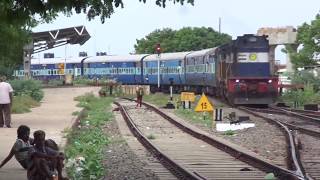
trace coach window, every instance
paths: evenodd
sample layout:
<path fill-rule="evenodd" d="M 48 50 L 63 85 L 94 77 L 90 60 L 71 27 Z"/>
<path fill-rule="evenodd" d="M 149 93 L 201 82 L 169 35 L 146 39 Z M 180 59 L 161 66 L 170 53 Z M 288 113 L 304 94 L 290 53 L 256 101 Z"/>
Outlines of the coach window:
<path fill-rule="evenodd" d="M 95 74 L 100 74 L 101 70 L 100 68 L 96 68 L 95 70 Z"/>

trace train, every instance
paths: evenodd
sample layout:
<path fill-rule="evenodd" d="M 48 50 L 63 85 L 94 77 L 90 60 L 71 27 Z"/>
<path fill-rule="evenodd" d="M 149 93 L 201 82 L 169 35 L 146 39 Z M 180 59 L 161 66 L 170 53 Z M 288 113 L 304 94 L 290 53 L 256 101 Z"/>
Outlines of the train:
<path fill-rule="evenodd" d="M 47 80 L 60 78 L 68 73 L 75 77 L 100 78 L 116 79 L 119 82 L 130 85 L 137 84 L 149 85 L 151 92 L 162 91 L 167 91 L 171 85 L 175 92 L 188 91 L 199 93 L 203 92 L 226 99 L 230 103 L 235 105 L 254 104 L 270 104 L 274 103 L 278 95 L 278 77 L 272 73 L 272 69 L 269 57 L 269 44 L 267 36 L 259 36 L 251 34 L 245 34 L 226 44 L 216 47 L 195 51 L 152 54 L 114 55 L 92 56 L 69 58 L 59 58 L 31 59 L 31 72 L 33 79 Z M 15 71 L 14 75 L 18 77 L 22 77 L 24 73 L 22 69 Z"/>

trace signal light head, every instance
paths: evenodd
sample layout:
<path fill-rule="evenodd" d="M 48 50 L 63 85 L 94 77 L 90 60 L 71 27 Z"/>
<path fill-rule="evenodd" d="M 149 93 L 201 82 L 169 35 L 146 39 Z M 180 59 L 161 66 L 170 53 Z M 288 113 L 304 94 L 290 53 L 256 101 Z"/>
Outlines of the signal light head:
<path fill-rule="evenodd" d="M 159 42 L 157 45 L 156 43 L 156 49 L 155 49 L 157 54 L 160 54 L 161 52 L 161 47 Z"/>

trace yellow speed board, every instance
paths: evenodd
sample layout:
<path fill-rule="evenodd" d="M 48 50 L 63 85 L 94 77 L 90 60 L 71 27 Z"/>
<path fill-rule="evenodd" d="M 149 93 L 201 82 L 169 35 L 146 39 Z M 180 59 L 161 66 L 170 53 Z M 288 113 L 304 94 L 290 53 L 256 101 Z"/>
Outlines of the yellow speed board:
<path fill-rule="evenodd" d="M 213 111 L 213 106 L 209 101 L 207 97 L 206 98 L 205 94 L 202 94 L 202 95 L 195 109 L 196 112 L 209 112 Z"/>
<path fill-rule="evenodd" d="M 181 101 L 187 101 L 194 102 L 195 100 L 195 94 L 192 92 L 181 92 Z"/>

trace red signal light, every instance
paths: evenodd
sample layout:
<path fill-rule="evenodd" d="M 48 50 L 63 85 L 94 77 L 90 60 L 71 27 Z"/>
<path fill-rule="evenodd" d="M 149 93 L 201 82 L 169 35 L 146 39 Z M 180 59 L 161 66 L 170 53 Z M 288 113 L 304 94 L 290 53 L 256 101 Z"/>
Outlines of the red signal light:
<path fill-rule="evenodd" d="M 157 45 L 156 43 L 156 53 L 159 54 L 161 53 L 161 47 L 159 42 Z"/>

